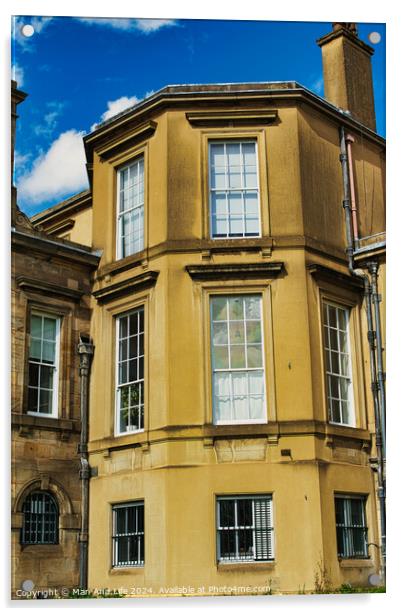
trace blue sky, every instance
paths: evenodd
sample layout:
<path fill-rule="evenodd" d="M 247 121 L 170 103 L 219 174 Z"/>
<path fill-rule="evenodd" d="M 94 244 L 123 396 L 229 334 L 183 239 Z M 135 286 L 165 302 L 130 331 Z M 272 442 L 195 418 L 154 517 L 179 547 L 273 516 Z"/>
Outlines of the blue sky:
<path fill-rule="evenodd" d="M 19 204 L 26 213 L 32 215 L 87 187 L 82 138 L 96 124 L 168 84 L 228 82 L 281 81 L 295 80 L 323 96 L 321 52 L 315 40 L 331 30 L 330 22 L 274 22 L 262 21 L 98 19 L 65 17 L 45 18 L 24 16 L 13 19 L 12 55 L 13 73 L 21 88 L 30 96 L 20 107 L 17 131 L 15 180 L 19 191 Z M 372 59 L 378 132 L 385 136 L 385 26 L 381 24 L 358 24 L 360 38 L 369 44 L 368 33 L 377 32 L 382 36 Z M 28 23 L 34 25 L 35 33 L 31 38 L 22 37 L 21 26 Z"/>

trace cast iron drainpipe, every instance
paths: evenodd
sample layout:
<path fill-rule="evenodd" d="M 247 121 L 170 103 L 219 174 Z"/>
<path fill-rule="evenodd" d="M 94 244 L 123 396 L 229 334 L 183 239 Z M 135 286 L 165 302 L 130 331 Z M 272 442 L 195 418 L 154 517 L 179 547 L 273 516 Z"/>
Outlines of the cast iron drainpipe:
<path fill-rule="evenodd" d="M 373 331 L 372 306 L 372 298 L 373 290 L 368 277 L 363 270 L 354 268 L 354 247 L 351 230 L 352 221 L 351 212 L 351 206 L 349 195 L 355 194 L 351 190 L 348 159 L 344 127 L 340 128 L 340 160 L 342 168 L 343 188 L 344 197 L 343 200 L 343 206 L 345 213 L 346 232 L 347 246 L 346 251 L 348 258 L 348 265 L 350 273 L 354 276 L 359 277 L 364 281 L 367 316 L 368 324 L 368 336 L 370 352 L 371 386 L 372 391 L 375 415 L 376 433 L 376 443 L 379 460 L 378 469 L 378 495 L 380 503 L 381 551 L 384 569 L 384 580 L 385 578 L 386 563 L 385 496 L 385 485 L 383 471 L 383 448 L 381 412 L 379 406 L 378 394 L 379 384 L 377 380 L 376 359 L 374 337 L 375 335 L 378 344 L 377 332 Z M 357 223 L 355 229 L 358 242 Z M 379 362 L 382 367 L 382 355 Z M 378 315 L 379 320 L 379 310 L 377 305 Z M 380 354 L 382 350 L 380 346 Z"/>
<path fill-rule="evenodd" d="M 354 143 L 354 139 L 352 135 L 346 134 L 345 138 L 346 144 L 348 164 L 349 180 L 350 189 L 351 211 L 351 218 L 353 234 L 353 238 L 354 248 L 357 248 L 359 243 L 359 235 L 358 230 L 357 211 L 355 194 L 354 175 L 353 170 L 352 147 L 352 143 Z"/>
<path fill-rule="evenodd" d="M 79 537 L 80 552 L 79 569 L 79 587 L 82 589 L 87 589 L 88 583 L 88 547 L 89 491 L 90 469 L 88 459 L 88 414 L 89 392 L 89 376 L 94 347 L 88 336 L 81 334 L 78 346 L 78 353 L 80 357 L 80 404 L 81 426 L 80 442 L 78 448 L 78 452 L 80 455 L 80 470 L 79 475 L 81 482 L 81 525 Z"/>

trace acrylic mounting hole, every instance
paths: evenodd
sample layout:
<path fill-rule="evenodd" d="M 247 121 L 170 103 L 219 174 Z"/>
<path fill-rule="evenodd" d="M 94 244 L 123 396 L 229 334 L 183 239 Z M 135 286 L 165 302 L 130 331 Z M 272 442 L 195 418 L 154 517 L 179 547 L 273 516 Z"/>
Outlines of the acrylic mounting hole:
<path fill-rule="evenodd" d="M 26 24 L 22 26 L 21 31 L 23 35 L 24 36 L 29 38 L 30 37 L 34 34 L 35 31 L 33 26 L 30 24 Z"/>
<path fill-rule="evenodd" d="M 381 35 L 377 32 L 372 32 L 368 35 L 369 41 L 373 44 L 378 44 L 381 40 Z"/>

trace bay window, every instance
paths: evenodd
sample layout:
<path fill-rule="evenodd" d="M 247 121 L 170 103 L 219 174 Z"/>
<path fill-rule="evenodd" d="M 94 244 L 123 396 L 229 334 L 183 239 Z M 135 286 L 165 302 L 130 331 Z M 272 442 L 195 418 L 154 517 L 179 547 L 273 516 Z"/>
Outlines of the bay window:
<path fill-rule="evenodd" d="M 117 258 L 123 258 L 140 251 L 144 249 L 144 157 L 140 156 L 130 164 L 123 167 L 118 170 L 118 196 L 117 219 Z"/>
<path fill-rule="evenodd" d="M 257 237 L 261 236 L 260 213 L 260 203 L 257 152 L 257 140 L 229 141 L 212 141 L 209 145 L 209 162 L 210 222 L 212 238 L 236 238 Z"/>
<path fill-rule="evenodd" d="M 261 307 L 262 295 L 236 295 L 226 296 L 221 295 L 211 297 L 210 303 L 211 313 L 211 338 L 214 423 L 260 423 L 266 420 L 264 352 Z"/>
<path fill-rule="evenodd" d="M 349 331 L 350 309 L 328 301 L 323 301 L 324 346 L 327 387 L 327 399 L 329 419 L 332 423 L 347 425 L 354 425 L 354 415 L 353 392 L 352 373 L 350 351 L 350 336 Z"/>
<path fill-rule="evenodd" d="M 117 382 L 116 401 L 116 432 L 120 434 L 143 430 L 144 426 L 144 309 L 141 307 L 117 318 L 117 355 L 116 378 Z"/>

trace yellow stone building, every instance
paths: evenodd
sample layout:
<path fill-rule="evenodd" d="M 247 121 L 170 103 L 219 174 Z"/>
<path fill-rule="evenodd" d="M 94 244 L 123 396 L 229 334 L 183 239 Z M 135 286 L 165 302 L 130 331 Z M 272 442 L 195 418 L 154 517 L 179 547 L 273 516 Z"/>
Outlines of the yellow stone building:
<path fill-rule="evenodd" d="M 369 65 L 371 51 L 348 24 L 335 24 L 333 32 L 319 41 L 323 49 L 326 101 L 295 82 L 168 86 L 100 126 L 84 138 L 91 189 L 33 217 L 32 223 L 44 231 L 103 252 L 92 281 L 90 334 L 95 348 L 90 374 L 88 460 L 91 471 L 89 498 L 88 588 L 121 588 L 132 594 L 255 594 L 308 591 L 345 584 L 369 586 L 369 576 L 382 570 L 381 508 L 376 493 L 384 487 L 381 432 L 383 380 L 381 341 L 384 331 L 367 324 L 366 301 L 373 308 L 374 322 L 383 307 L 379 295 L 384 295 L 385 141 L 376 132 Z M 334 91 L 331 86 L 350 52 L 355 68 Z M 354 94 L 361 78 L 365 83 L 364 98 Z"/>

